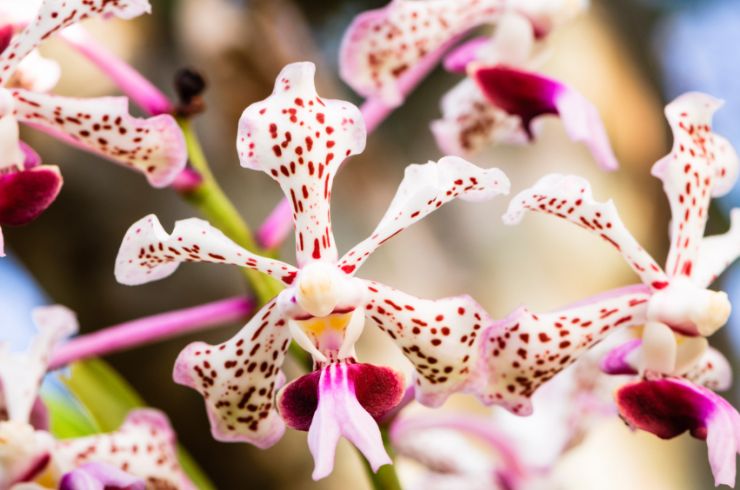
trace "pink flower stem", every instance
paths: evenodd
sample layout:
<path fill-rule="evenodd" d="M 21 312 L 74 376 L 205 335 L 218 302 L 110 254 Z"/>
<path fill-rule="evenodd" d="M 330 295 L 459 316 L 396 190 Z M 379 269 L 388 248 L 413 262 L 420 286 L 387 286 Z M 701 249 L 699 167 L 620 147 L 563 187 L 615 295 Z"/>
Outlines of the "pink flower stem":
<path fill-rule="evenodd" d="M 234 297 L 197 306 L 155 315 L 111 326 L 95 332 L 74 338 L 56 349 L 49 364 L 49 370 L 60 368 L 74 361 L 101 356 L 197 331 L 205 330 L 226 324 L 247 319 L 256 305 L 252 299 L 243 297 Z"/>
<path fill-rule="evenodd" d="M 292 212 L 290 204 L 287 198 L 283 198 L 276 206 L 259 228 L 256 235 L 259 245 L 267 249 L 272 249 L 280 246 L 291 232 L 292 228 Z M 399 78 L 398 85 L 405 99 L 428 75 L 439 63 L 442 58 L 464 35 L 449 39 L 445 44 L 422 59 L 418 64 L 411 68 Z M 390 106 L 384 103 L 380 99 L 373 97 L 366 100 L 360 108 L 365 123 L 367 134 L 371 134 L 390 114 L 400 106 Z"/>
<path fill-rule="evenodd" d="M 102 45 L 78 24 L 64 29 L 59 36 L 94 64 L 118 86 L 123 93 L 127 95 L 148 114 L 153 115 L 172 113 L 173 106 L 169 99 L 162 92 L 140 73 L 127 63 Z"/>

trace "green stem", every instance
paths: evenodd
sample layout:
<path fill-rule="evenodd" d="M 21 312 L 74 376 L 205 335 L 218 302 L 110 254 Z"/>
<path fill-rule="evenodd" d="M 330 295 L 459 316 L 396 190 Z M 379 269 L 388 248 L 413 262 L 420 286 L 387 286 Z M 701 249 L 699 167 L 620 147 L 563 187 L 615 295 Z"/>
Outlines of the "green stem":
<path fill-rule="evenodd" d="M 373 472 L 366 459 L 360 453 L 360 456 L 369 478 L 371 486 L 374 490 L 403 490 L 394 466 L 394 464 L 387 465 L 380 467 L 377 473 Z M 395 452 L 391 444 L 387 426 L 381 426 L 381 433 L 383 440 L 384 446 L 391 460 L 395 462 Z"/>
<path fill-rule="evenodd" d="M 188 119 L 180 118 L 178 122 L 184 134 L 190 163 L 199 174 L 202 180 L 195 188 L 180 192 L 184 199 L 200 211 L 203 216 L 213 225 L 238 244 L 251 252 L 265 254 L 257 244 L 249 228 L 216 180 L 210 168 L 192 124 Z M 261 304 L 265 304 L 281 291 L 281 286 L 274 280 L 256 271 L 244 268 L 243 272 L 254 291 L 255 295 Z"/>

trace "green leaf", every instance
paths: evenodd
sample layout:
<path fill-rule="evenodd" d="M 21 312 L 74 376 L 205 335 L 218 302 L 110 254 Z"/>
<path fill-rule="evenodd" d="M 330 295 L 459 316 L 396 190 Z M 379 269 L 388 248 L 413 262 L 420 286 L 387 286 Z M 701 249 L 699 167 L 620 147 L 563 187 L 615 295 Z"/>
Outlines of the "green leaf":
<path fill-rule="evenodd" d="M 81 437 L 100 432 L 100 428 L 95 423 L 85 409 L 69 397 L 54 395 L 44 395 L 44 402 L 49 411 L 50 419 L 50 431 L 56 438 L 61 439 Z"/>

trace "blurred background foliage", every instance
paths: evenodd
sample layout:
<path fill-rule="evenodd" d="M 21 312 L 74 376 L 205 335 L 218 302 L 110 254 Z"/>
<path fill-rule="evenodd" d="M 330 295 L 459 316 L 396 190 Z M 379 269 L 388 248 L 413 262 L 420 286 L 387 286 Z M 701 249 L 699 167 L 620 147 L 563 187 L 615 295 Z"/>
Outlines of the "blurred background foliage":
<path fill-rule="evenodd" d="M 501 167 L 513 181 L 512 195 L 547 172 L 576 173 L 591 179 L 597 198 L 613 197 L 625 222 L 648 251 L 661 261 L 667 249 L 668 205 L 658 180 L 649 175 L 650 165 L 669 150 L 670 136 L 662 112 L 663 104 L 682 90 L 706 90 L 729 101 L 718 117 L 717 130 L 740 145 L 740 85 L 734 47 L 740 39 L 740 1 L 593 1 L 591 10 L 557 33 L 545 72 L 570 83 L 595 103 L 604 119 L 622 168 L 612 175 L 599 172 L 586 149 L 570 141 L 557 119 L 544 120 L 537 143 L 524 147 L 499 146 L 471 159 L 480 165 Z M 207 111 L 195 122 L 214 172 L 251 225 L 256 227 L 282 196 L 268 176 L 239 167 L 234 147 L 237 119 L 245 106 L 268 95 L 279 68 L 292 61 L 309 60 L 317 63 L 320 94 L 360 102 L 337 77 L 337 50 L 343 31 L 357 12 L 385 5 L 386 1 L 338 0 L 152 0 L 154 15 L 133 21 L 90 24 L 92 32 L 171 95 L 173 73 L 182 66 L 194 67 L 208 78 Z M 172 190 L 154 190 L 138 175 L 30 132 L 24 135 L 49 163 L 61 164 L 66 182 L 58 201 L 32 226 L 6 230 L 6 240 L 16 258 L 27 268 L 50 299 L 77 311 L 83 333 L 129 319 L 226 297 L 244 291 L 243 277 L 233 267 L 185 266 L 171 279 L 134 288 L 118 285 L 111 274 L 117 250 L 127 226 L 144 215 L 155 211 L 166 225 L 195 214 Z M 603 290 L 638 281 L 615 251 L 581 230 L 555 220 L 534 216 L 515 228 L 506 228 L 499 219 L 508 201 L 504 198 L 482 204 L 452 204 L 387 244 L 368 263 L 362 274 L 426 298 L 469 292 L 499 319 L 522 303 L 542 312 Z M 211 437 L 200 396 L 171 382 L 172 363 L 181 348 L 194 339 L 218 343 L 240 327 L 234 326 L 112 356 L 108 360 L 136 387 L 147 402 L 169 414 L 181 440 L 220 489 L 299 489 L 364 488 L 359 462 L 346 445 L 340 448 L 337 471 L 322 483 L 310 482 L 311 465 L 304 434 L 290 431 L 276 447 L 264 452 L 247 445 L 217 443 Z M 438 69 L 369 139 L 367 152 L 351 160 L 337 178 L 333 198 L 334 229 L 342 251 L 366 236 L 381 217 L 408 164 L 440 157 L 427 124 L 439 115 L 439 99 L 457 78 Z M 684 437 L 668 443 L 643 434 L 633 435 L 614 417 L 565 459 L 560 469 L 569 489 L 647 488 L 673 490 L 711 488 L 704 444 Z M 58 91 L 67 95 L 98 96 L 116 92 L 101 74 L 65 46 L 51 42 L 43 47 L 46 54 L 63 60 L 63 78 Z M 1 307 L 0 318 L 5 325 L 25 323 L 20 304 L 43 302 L 39 296 L 21 294 L 27 284 L 10 283 L 3 262 L 0 288 L 11 301 Z M 408 372 L 407 364 L 385 338 L 368 326 L 360 346 L 360 357 L 370 362 L 384 361 Z M 712 340 L 733 360 L 730 336 L 740 337 L 740 321 L 735 320 Z M 484 411 L 463 396 L 445 406 Z M 736 301 L 740 280 L 730 273 L 724 284 Z M 726 220 L 715 211 L 710 230 L 722 231 Z M 281 252 L 292 261 L 293 244 L 289 241 Z"/>

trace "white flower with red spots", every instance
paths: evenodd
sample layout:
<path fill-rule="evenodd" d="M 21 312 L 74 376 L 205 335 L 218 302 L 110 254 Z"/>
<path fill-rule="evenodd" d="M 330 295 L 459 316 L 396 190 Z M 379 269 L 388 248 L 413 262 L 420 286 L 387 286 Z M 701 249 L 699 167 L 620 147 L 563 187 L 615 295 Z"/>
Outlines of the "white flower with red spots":
<path fill-rule="evenodd" d="M 356 445 L 374 468 L 389 462 L 375 421 L 398 403 L 403 391 L 403 379 L 391 369 L 356 363 L 354 346 L 368 318 L 395 340 L 417 369 L 417 399 L 436 405 L 469 381 L 479 356 L 473 344 L 490 322 L 482 308 L 466 295 L 434 301 L 420 299 L 353 275 L 379 245 L 456 197 L 477 202 L 508 191 L 508 179 L 497 169 L 484 170 L 454 156 L 421 165 L 410 165 L 387 212 L 371 236 L 339 258 L 331 228 L 329 205 L 333 179 L 344 159 L 364 150 L 366 133 L 360 110 L 347 102 L 323 99 L 315 93 L 313 63 L 298 63 L 287 66 L 278 76 L 272 96 L 247 108 L 240 119 L 237 146 L 242 166 L 264 171 L 278 182 L 291 203 L 295 226 L 297 266 L 257 256 L 241 248 L 202 220 L 180 220 L 169 235 L 152 215 L 134 224 L 125 236 L 116 263 L 116 277 L 124 284 L 140 284 L 170 275 L 181 262 L 198 261 L 227 263 L 258 270 L 281 281 L 288 288 L 267 304 L 234 338 L 217 346 L 195 343 L 182 352 L 175 366 L 175 380 L 204 394 L 214 437 L 227 441 L 246 441 L 263 448 L 272 445 L 282 436 L 285 425 L 308 431 L 309 444 L 316 460 L 315 479 L 331 473 L 335 446 L 341 434 Z M 299 379 L 282 389 L 276 407 L 273 398 L 282 381 L 280 369 L 291 338 L 312 355 L 318 370 Z"/>
<path fill-rule="evenodd" d="M 566 0 L 546 2 L 535 0 L 508 1 L 500 0 L 393 0 L 386 7 L 366 12 L 358 16 L 345 34 L 340 56 L 341 77 L 355 90 L 366 97 L 379 99 L 389 105 L 399 105 L 409 89 L 427 70 L 427 64 L 448 50 L 469 31 L 482 25 L 496 24 L 496 31 L 491 38 L 478 38 L 465 42 L 446 57 L 444 65 L 449 71 L 467 73 L 468 77 L 451 90 L 441 101 L 443 118 L 432 123 L 432 130 L 441 149 L 447 153 L 462 155 L 474 153 L 491 142 L 528 142 L 534 137 L 532 122 L 541 115 L 552 114 L 559 115 L 571 139 L 584 142 L 604 169 L 613 170 L 618 166 L 599 115 L 591 103 L 567 85 L 528 70 L 540 64 L 552 30 L 586 7 L 587 2 Z"/>
<path fill-rule="evenodd" d="M 594 350 L 588 355 L 556 377 L 534 396 L 533 401 L 536 410 L 531 417 L 519 417 L 503 411 L 495 411 L 489 416 L 460 412 L 401 414 L 390 429 L 391 441 L 397 453 L 402 457 L 419 463 L 423 469 L 415 471 L 401 463 L 399 472 L 407 489 L 468 489 L 525 490 L 562 488 L 555 469 L 564 454 L 581 443 L 595 424 L 615 414 L 611 398 L 611 389 L 615 380 L 598 371 Z"/>
<path fill-rule="evenodd" d="M 48 424 L 45 409 L 38 396 L 38 391 L 53 350 L 60 341 L 78 330 L 76 318 L 70 310 L 59 305 L 35 309 L 33 318 L 40 331 L 27 352 L 10 352 L 7 345 L 0 343 L 0 488 L 60 488 L 70 490 L 79 490 L 90 487 L 84 485 L 96 481 L 108 488 L 166 488 L 189 489 L 194 488 L 181 470 L 176 455 L 175 436 L 165 416 L 154 410 L 137 410 L 132 412 L 117 432 L 74 439 L 56 440 L 47 432 Z"/>
<path fill-rule="evenodd" d="M 735 455 L 740 449 L 740 418 L 734 408 L 704 387 L 726 387 L 729 383 L 728 365 L 707 349 L 707 338 L 726 323 L 731 307 L 726 293 L 707 289 L 713 280 L 740 255 L 738 235 L 740 211 L 732 211 L 732 227 L 726 234 L 705 238 L 704 234 L 711 198 L 726 194 L 737 180 L 738 156 L 725 139 L 711 131 L 711 117 L 721 102 L 705 94 L 689 92 L 669 104 L 665 111 L 674 135 L 673 151 L 654 165 L 653 174 L 661 179 L 670 203 L 672 218 L 670 232 L 671 244 L 665 268 L 661 268 L 637 242 L 622 223 L 612 202 L 601 203 L 593 199 L 588 181 L 574 176 L 548 175 L 513 199 L 505 218 L 508 223 L 517 223 L 527 211 L 545 212 L 570 221 L 596 234 L 618 249 L 630 266 L 643 280 L 645 291 L 644 307 L 633 312 L 630 324 L 645 324 L 641 342 L 628 343 L 611 354 L 605 365 L 613 373 L 640 373 L 650 380 L 622 388 L 617 396 L 623 416 L 635 426 L 649 430 L 662 437 L 672 437 L 688 429 L 697 437 L 707 438 L 713 470 L 718 483 L 734 482 Z M 652 379 L 661 376 L 673 376 L 669 379 Z M 679 377 L 688 378 L 698 384 L 692 384 Z"/>
<path fill-rule="evenodd" d="M 58 79 L 58 66 L 51 62 L 38 58 L 34 49 L 47 37 L 84 19 L 97 16 L 115 16 L 128 19 L 148 11 L 150 7 L 147 0 L 119 0 L 67 1 L 48 0 L 38 3 L 36 14 L 28 18 L 27 7 L 13 3 L 0 7 L 0 122 L 0 147 L 3 151 L 0 160 L 0 225 L 20 225 L 31 221 L 52 203 L 63 183 L 57 166 L 40 165 L 39 157 L 19 140 L 18 122 L 45 132 L 72 145 L 100 155 L 144 174 L 154 187 L 168 186 L 185 166 L 186 158 L 184 139 L 174 119 L 166 114 L 146 119 L 136 118 L 128 114 L 128 100 L 124 97 L 81 99 L 46 94 Z M 2 255 L 2 237 L 0 233 L 0 255 Z"/>

